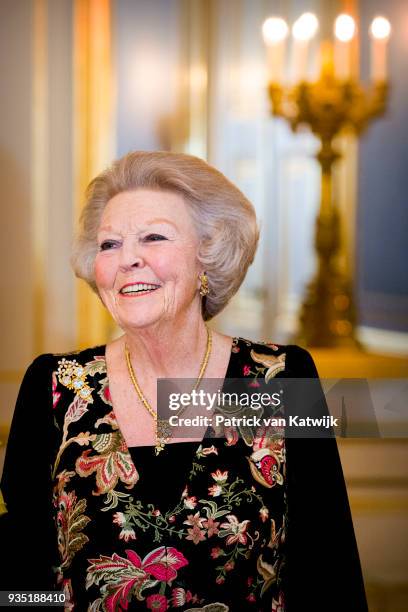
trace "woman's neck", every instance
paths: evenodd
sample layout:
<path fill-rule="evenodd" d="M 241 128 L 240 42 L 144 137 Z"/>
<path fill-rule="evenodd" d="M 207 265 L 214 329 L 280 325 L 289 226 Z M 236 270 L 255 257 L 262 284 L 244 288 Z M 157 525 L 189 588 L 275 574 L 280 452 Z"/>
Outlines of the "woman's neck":
<path fill-rule="evenodd" d="M 195 321 L 181 323 L 172 321 L 134 330 L 126 330 L 125 335 L 118 339 L 128 346 L 133 364 L 143 364 L 143 369 L 156 378 L 168 378 L 175 377 L 192 378 L 197 376 L 207 348 L 207 328 L 201 316 Z"/>

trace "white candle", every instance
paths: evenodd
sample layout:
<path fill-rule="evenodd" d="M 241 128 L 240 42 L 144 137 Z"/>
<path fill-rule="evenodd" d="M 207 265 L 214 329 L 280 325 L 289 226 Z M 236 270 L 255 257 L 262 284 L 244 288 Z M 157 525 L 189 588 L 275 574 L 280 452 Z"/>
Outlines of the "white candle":
<path fill-rule="evenodd" d="M 350 78 L 351 68 L 351 40 L 353 39 L 355 32 L 355 24 L 354 20 L 350 15 L 342 14 L 336 18 L 334 31 L 335 35 L 335 44 L 334 57 L 335 69 L 337 77 L 344 80 Z"/>
<path fill-rule="evenodd" d="M 299 40 L 295 39 L 293 44 L 291 60 L 291 81 L 295 83 L 302 80 L 305 80 L 307 75 L 309 41 Z"/>
<path fill-rule="evenodd" d="M 387 78 L 387 50 L 391 27 L 389 21 L 383 17 L 378 16 L 374 19 L 370 27 L 371 40 L 371 76 L 374 81 L 385 81 Z"/>
<path fill-rule="evenodd" d="M 286 41 L 288 33 L 288 27 L 286 23 L 282 18 L 274 17 L 269 17 L 264 23 L 262 28 L 264 40 L 267 46 L 268 76 L 269 81 L 274 82 L 280 82 L 283 78 L 285 57 L 286 45 Z"/>
<path fill-rule="evenodd" d="M 337 40 L 335 44 L 335 67 L 336 75 L 339 79 L 344 80 L 350 77 L 350 47 L 349 43 Z"/>
<path fill-rule="evenodd" d="M 300 80 L 306 80 L 308 76 L 310 42 L 317 32 L 318 26 L 318 21 L 315 15 L 311 13 L 305 13 L 299 17 L 297 21 L 293 24 L 292 31 L 293 39 L 294 39 L 292 52 L 291 73 L 292 80 L 296 82 Z"/>
<path fill-rule="evenodd" d="M 387 41 L 382 39 L 375 39 L 372 41 L 371 52 L 371 74 L 373 81 L 382 81 L 386 80 L 387 74 L 387 63 L 386 59 L 387 55 Z"/>

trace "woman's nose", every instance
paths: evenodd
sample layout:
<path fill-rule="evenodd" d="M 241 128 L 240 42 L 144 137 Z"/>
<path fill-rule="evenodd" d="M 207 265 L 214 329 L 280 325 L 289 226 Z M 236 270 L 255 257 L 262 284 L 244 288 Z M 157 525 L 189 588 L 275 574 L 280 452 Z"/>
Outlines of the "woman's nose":
<path fill-rule="evenodd" d="M 120 263 L 120 265 L 123 270 L 127 270 L 135 267 L 139 268 L 144 266 L 145 264 L 142 252 L 142 248 L 136 240 L 125 240 L 122 245 Z"/>

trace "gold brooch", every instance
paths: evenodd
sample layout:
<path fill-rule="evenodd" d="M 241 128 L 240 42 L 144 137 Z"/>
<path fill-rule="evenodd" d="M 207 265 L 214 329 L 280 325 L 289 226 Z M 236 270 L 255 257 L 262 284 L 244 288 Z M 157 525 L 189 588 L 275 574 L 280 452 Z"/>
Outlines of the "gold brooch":
<path fill-rule="evenodd" d="M 86 380 L 87 375 L 84 367 L 79 364 L 76 360 L 68 360 L 64 358 L 58 361 L 57 377 L 59 382 L 64 386 L 73 391 L 83 399 L 93 404 L 92 391 Z"/>

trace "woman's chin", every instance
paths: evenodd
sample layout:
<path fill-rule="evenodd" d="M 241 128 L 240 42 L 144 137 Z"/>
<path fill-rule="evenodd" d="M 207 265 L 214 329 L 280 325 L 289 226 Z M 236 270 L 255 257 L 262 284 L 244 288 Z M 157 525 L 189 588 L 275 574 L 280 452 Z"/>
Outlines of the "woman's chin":
<path fill-rule="evenodd" d="M 151 312 L 144 313 L 140 313 L 136 316 L 126 317 L 120 317 L 120 327 L 125 331 L 129 330 L 129 331 L 147 328 L 154 325 L 159 322 L 163 318 L 159 315 L 155 315 Z"/>

